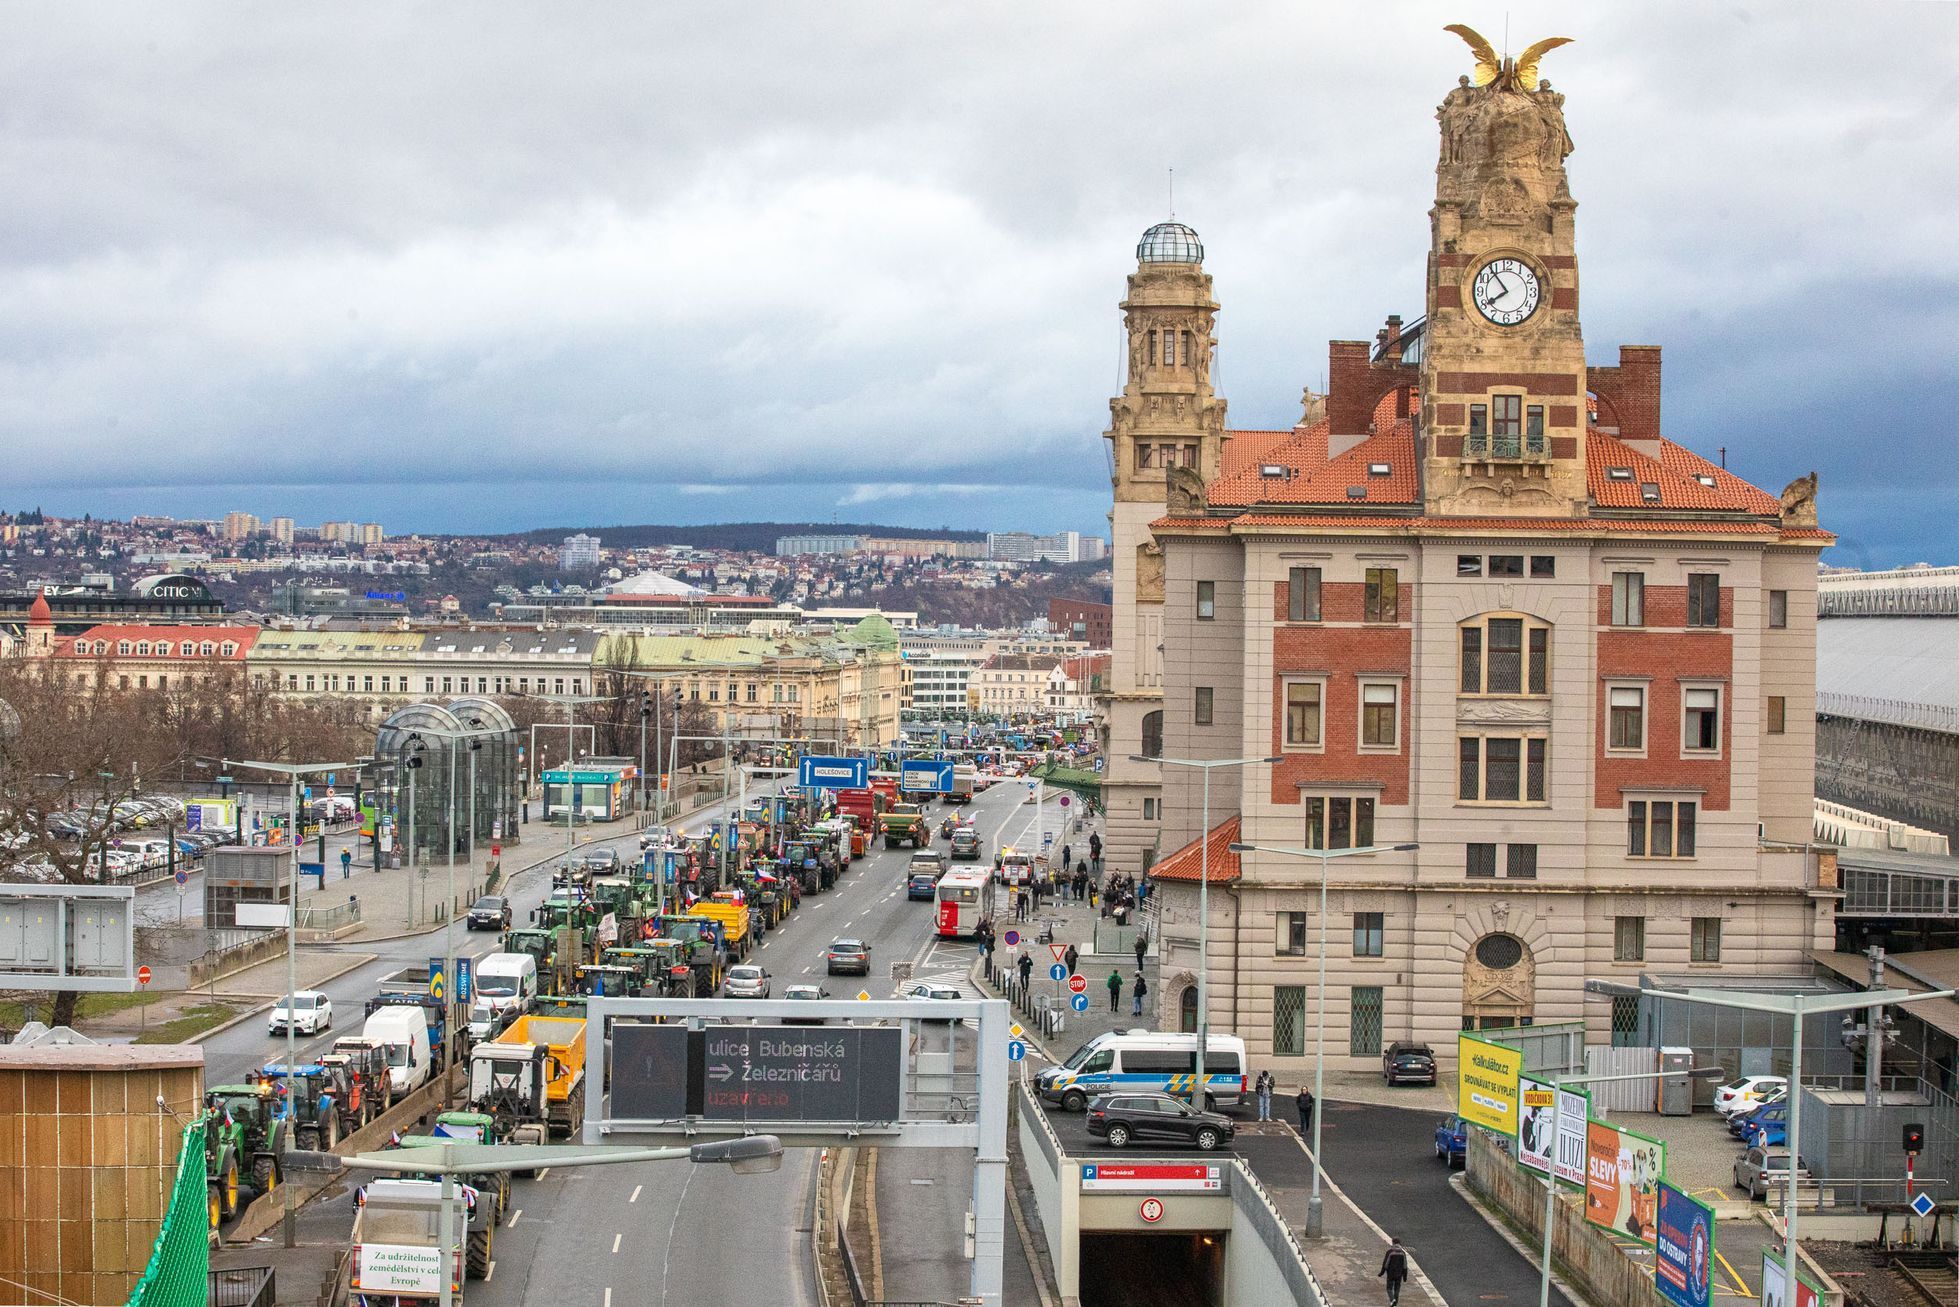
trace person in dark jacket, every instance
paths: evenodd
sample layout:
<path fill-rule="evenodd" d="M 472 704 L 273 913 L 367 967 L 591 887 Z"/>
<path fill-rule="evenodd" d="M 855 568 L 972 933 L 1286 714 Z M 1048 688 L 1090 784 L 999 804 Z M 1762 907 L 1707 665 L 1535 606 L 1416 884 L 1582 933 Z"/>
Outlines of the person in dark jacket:
<path fill-rule="evenodd" d="M 1123 985 L 1119 970 L 1112 969 L 1106 983 L 1109 992 L 1110 1010 L 1113 1013 L 1118 1011 L 1118 1005 Z"/>
<path fill-rule="evenodd" d="M 1378 1276 L 1385 1277 L 1389 1307 L 1398 1307 L 1398 1300 L 1402 1285 L 1408 1274 L 1408 1262 L 1406 1252 L 1396 1238 L 1391 1237 Z"/>
<path fill-rule="evenodd" d="M 1135 938 L 1134 947 L 1137 969 L 1142 968 L 1148 945 L 1148 938 L 1146 932 L 1139 930 Z"/>
<path fill-rule="evenodd" d="M 1033 963 L 1031 955 L 1026 953 L 1022 953 L 1017 964 L 1022 989 L 1025 990 L 1029 984 Z"/>
<path fill-rule="evenodd" d="M 1132 1015 L 1141 1017 L 1143 1009 L 1143 1000 L 1148 991 L 1148 987 L 1142 972 L 1138 970 L 1134 979 L 1132 993 Z"/>
<path fill-rule="evenodd" d="M 1071 943 L 1067 948 L 1063 956 L 1063 960 L 1067 968 L 1068 975 L 1071 977 L 1076 973 L 1079 954 L 1077 947 Z"/>
<path fill-rule="evenodd" d="M 1307 1087 L 1302 1085 L 1295 1099 L 1299 1118 L 1299 1130 L 1302 1138 L 1310 1133 L 1316 1103 L 1313 1095 Z"/>

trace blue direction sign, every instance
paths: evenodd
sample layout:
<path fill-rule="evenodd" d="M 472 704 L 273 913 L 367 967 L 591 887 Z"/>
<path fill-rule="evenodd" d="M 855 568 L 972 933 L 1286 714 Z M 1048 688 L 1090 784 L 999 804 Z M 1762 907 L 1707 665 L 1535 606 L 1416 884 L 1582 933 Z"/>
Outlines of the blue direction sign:
<path fill-rule="evenodd" d="M 1912 1210 L 1922 1218 L 1929 1217 L 1937 1205 L 1927 1192 L 1921 1191 L 1913 1197 L 1911 1204 Z"/>
<path fill-rule="evenodd" d="M 1069 972 L 1064 964 L 1057 962 L 1051 965 L 1049 973 L 1050 979 L 1057 981 L 1065 980 Z"/>
<path fill-rule="evenodd" d="M 799 759 L 798 784 L 805 789 L 862 789 L 868 786 L 869 760 L 864 758 L 804 756 Z"/>
<path fill-rule="evenodd" d="M 1071 995 L 1071 1006 L 1073 1010 L 1079 1013 L 1088 1011 L 1089 1001 L 1087 993 Z"/>
<path fill-rule="evenodd" d="M 1024 1059 L 1026 1052 L 1026 1045 L 1023 1041 L 1015 1040 L 1008 1043 L 1007 1050 L 1008 1059 L 1012 1062 L 1018 1062 Z"/>
<path fill-rule="evenodd" d="M 900 767 L 899 788 L 906 791 L 948 793 L 953 789 L 954 763 L 951 759 L 921 759 L 904 761 Z"/>

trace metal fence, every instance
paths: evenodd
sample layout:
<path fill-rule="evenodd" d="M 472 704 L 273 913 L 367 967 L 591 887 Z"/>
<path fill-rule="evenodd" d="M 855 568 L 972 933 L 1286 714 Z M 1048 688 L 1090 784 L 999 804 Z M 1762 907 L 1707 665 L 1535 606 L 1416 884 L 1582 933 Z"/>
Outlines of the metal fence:
<path fill-rule="evenodd" d="M 204 1125 L 201 1118 L 183 1130 L 176 1180 L 146 1268 L 127 1301 L 130 1307 L 199 1307 L 206 1303 L 209 1286 L 209 1215 L 205 1180 Z"/>
<path fill-rule="evenodd" d="M 349 902 L 326 907 L 301 907 L 298 912 L 297 929 L 305 931 L 320 931 L 329 932 L 357 923 L 362 919 L 358 900 L 350 898 Z"/>
<path fill-rule="evenodd" d="M 277 1300 L 275 1271 L 270 1265 L 210 1271 L 207 1300 L 211 1307 L 273 1307 Z"/>

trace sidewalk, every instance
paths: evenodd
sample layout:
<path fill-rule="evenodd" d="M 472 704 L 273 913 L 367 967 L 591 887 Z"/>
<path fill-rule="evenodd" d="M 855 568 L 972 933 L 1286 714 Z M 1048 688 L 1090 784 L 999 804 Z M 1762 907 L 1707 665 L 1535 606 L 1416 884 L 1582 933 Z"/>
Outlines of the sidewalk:
<path fill-rule="evenodd" d="M 158 993 L 152 1000 L 87 1018 L 86 1034 L 103 1042 L 124 1042 L 146 1037 L 147 1042 L 166 1042 L 172 1023 L 182 1023 L 181 1042 L 199 1042 L 285 993 L 287 984 L 286 960 L 283 954 L 191 991 Z M 371 962 L 376 954 L 300 949 L 295 965 L 298 988 L 315 990 L 333 978 Z"/>

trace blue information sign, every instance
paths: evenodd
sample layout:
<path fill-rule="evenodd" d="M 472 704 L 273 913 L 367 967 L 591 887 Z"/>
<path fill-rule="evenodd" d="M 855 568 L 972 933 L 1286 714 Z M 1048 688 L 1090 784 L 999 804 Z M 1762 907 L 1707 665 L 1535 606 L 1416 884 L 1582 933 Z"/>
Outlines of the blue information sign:
<path fill-rule="evenodd" d="M 1922 1218 L 1929 1217 L 1937 1205 L 1927 1192 L 1921 1191 L 1912 1198 L 1911 1209 Z"/>
<path fill-rule="evenodd" d="M 1020 1040 L 1009 1041 L 1007 1048 L 1008 1059 L 1013 1062 L 1018 1062 L 1024 1059 L 1026 1052 L 1026 1044 Z"/>
<path fill-rule="evenodd" d="M 1071 1006 L 1073 1010 L 1079 1013 L 1088 1011 L 1089 999 L 1086 993 L 1071 995 Z"/>
<path fill-rule="evenodd" d="M 864 758 L 805 756 L 799 759 L 798 784 L 803 788 L 826 789 L 862 789 L 868 786 L 869 760 Z"/>
<path fill-rule="evenodd" d="M 447 989 L 443 957 L 431 957 L 427 968 L 428 980 L 429 996 L 443 1002 L 447 1000 Z"/>
<path fill-rule="evenodd" d="M 1051 965 L 1049 973 L 1050 979 L 1057 981 L 1065 980 L 1069 972 L 1064 964 L 1057 962 Z"/>
<path fill-rule="evenodd" d="M 948 793 L 953 789 L 954 762 L 949 759 L 940 760 L 922 759 L 904 761 L 900 767 L 899 788 L 906 791 Z"/>
<path fill-rule="evenodd" d="M 1661 1295 L 1677 1307 L 1709 1307 L 1711 1299 L 1711 1265 L 1714 1254 L 1714 1215 L 1712 1210 L 1663 1180 L 1658 1187 L 1655 1252 L 1655 1285 Z"/>
<path fill-rule="evenodd" d="M 466 956 L 457 956 L 456 961 L 455 992 L 455 1000 L 458 1004 L 466 1006 L 471 1003 L 473 982 L 472 959 Z"/>

